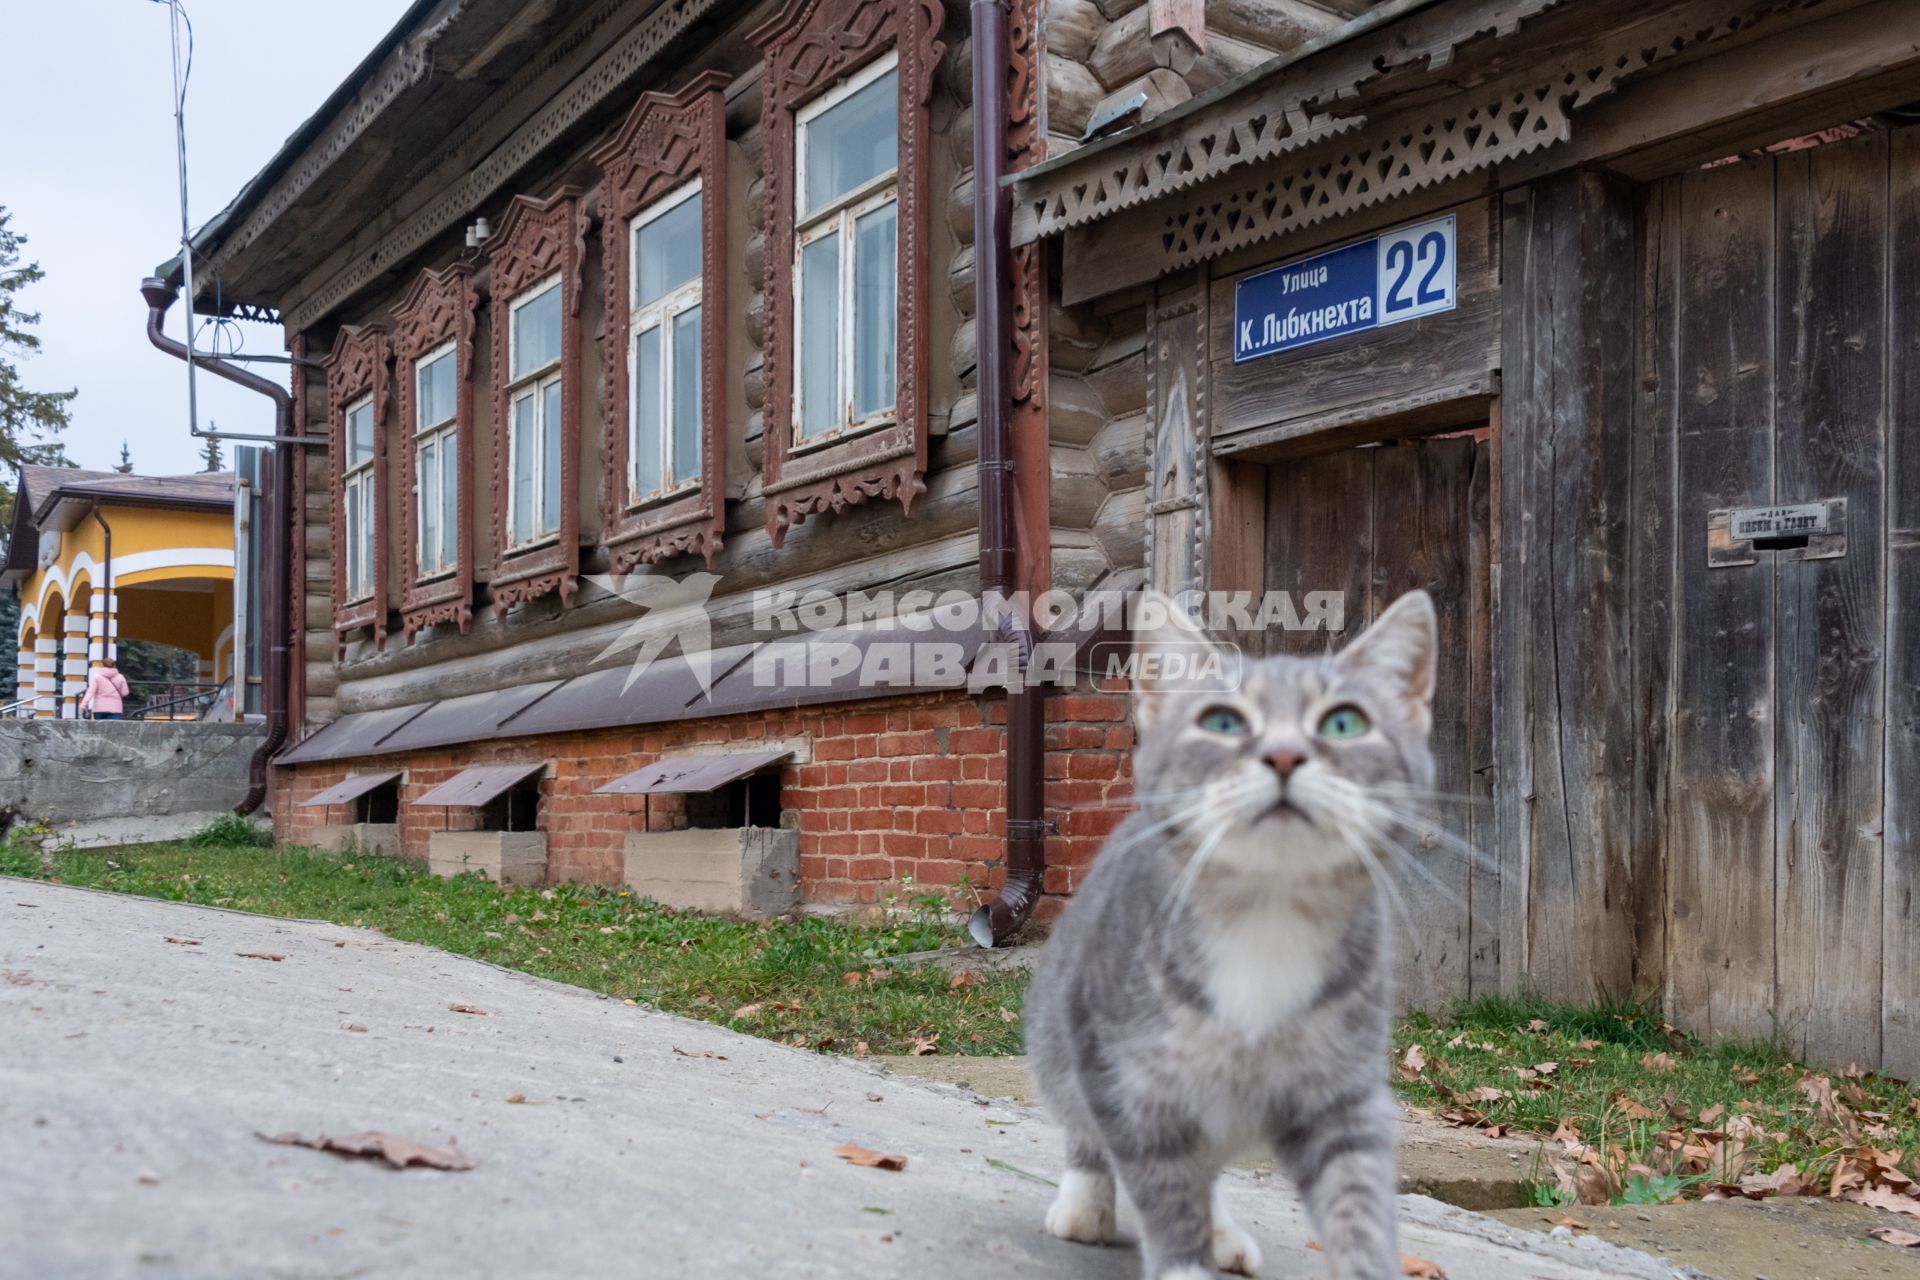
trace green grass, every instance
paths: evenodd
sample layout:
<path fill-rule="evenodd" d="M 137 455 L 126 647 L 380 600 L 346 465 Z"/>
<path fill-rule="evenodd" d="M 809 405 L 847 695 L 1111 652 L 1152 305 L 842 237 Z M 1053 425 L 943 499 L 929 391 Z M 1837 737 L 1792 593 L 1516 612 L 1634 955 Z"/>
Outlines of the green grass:
<path fill-rule="evenodd" d="M 305 917 L 364 927 L 786 1043 L 835 1052 L 987 1054 L 1018 1053 L 1024 977 L 977 975 L 957 986 L 944 969 L 889 966 L 892 957 L 966 942 L 950 915 L 921 900 L 886 926 L 854 926 L 820 919 L 746 923 L 678 912 L 631 896 L 617 887 L 566 885 L 542 889 L 494 885 L 473 876 L 442 880 L 416 864 L 393 858 L 243 847 L 208 836 L 171 844 L 55 853 L 46 866 L 36 851 L 0 844 L 0 873 L 284 917 Z"/>
<path fill-rule="evenodd" d="M 1396 1028 L 1396 1087 L 1405 1100 L 1480 1126 L 1563 1137 L 1547 1144 L 1539 1173 L 1543 1204 L 1604 1197 L 1616 1203 L 1653 1203 L 1710 1193 L 1790 1164 L 1829 1188 L 1836 1168 L 1860 1167 L 1870 1183 L 1884 1180 L 1870 1170 L 1881 1153 L 1903 1153 L 1889 1166 L 1920 1177 L 1920 1095 L 1904 1083 L 1851 1069 L 1821 1073 L 1769 1043 L 1705 1040 L 1671 1027 L 1655 1009 L 1629 1004 L 1580 1009 L 1527 1000 L 1486 997 L 1461 1003 L 1443 1020 L 1414 1015 Z M 1587 1187 L 1575 1190 L 1568 1138 L 1594 1151 Z M 1416 1071 L 1406 1055 L 1417 1045 L 1427 1061 Z"/>

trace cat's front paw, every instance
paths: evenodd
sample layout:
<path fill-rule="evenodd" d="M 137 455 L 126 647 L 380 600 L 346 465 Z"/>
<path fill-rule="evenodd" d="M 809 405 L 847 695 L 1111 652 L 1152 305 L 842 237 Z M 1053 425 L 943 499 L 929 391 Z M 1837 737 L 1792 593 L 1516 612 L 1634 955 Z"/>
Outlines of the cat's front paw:
<path fill-rule="evenodd" d="M 1212 1239 L 1212 1254 L 1215 1265 L 1224 1272 L 1251 1277 L 1257 1274 L 1262 1261 L 1262 1255 L 1255 1241 L 1229 1217 L 1216 1208 L 1215 1226 Z"/>
<path fill-rule="evenodd" d="M 1111 1176 L 1080 1170 L 1069 1170 L 1063 1175 L 1058 1193 L 1047 1214 L 1045 1224 L 1047 1231 L 1059 1238 L 1088 1244 L 1103 1245 L 1111 1241 L 1114 1230 L 1114 1184 Z"/>

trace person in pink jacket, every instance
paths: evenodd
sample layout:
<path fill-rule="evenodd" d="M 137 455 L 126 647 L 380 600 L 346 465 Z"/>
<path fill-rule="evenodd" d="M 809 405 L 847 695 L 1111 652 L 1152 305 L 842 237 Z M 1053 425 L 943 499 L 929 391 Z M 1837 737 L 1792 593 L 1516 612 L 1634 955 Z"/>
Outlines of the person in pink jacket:
<path fill-rule="evenodd" d="M 112 657 L 106 657 L 101 665 L 90 673 L 81 704 L 82 710 L 89 710 L 95 719 L 118 720 L 123 718 L 124 699 L 128 696 L 129 688 L 126 678 L 117 670 Z"/>

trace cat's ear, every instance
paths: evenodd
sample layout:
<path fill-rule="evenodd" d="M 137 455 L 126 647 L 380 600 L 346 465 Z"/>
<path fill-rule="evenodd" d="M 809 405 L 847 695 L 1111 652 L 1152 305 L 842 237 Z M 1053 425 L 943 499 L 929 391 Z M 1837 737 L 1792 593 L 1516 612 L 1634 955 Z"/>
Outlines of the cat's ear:
<path fill-rule="evenodd" d="M 1424 729 L 1429 726 L 1436 679 L 1438 637 L 1436 612 L 1430 597 L 1421 589 L 1401 596 L 1340 653 L 1339 662 L 1349 670 L 1365 672 L 1387 682 L 1392 693 L 1399 697 L 1414 722 Z"/>
<path fill-rule="evenodd" d="M 1144 730 L 1159 719 L 1169 694 L 1231 687 L 1237 670 L 1237 651 L 1212 639 L 1175 600 L 1151 588 L 1135 598 L 1133 621 L 1133 688 L 1136 723 Z"/>

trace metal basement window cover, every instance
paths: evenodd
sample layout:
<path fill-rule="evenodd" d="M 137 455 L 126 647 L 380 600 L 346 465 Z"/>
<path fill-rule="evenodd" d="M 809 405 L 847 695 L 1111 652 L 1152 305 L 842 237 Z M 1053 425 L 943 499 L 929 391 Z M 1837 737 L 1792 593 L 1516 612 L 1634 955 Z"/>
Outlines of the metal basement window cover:
<path fill-rule="evenodd" d="M 471 767 L 414 800 L 415 805 L 431 805 L 451 807 L 482 807 L 521 781 L 544 771 L 545 761 L 531 764 L 519 763 Z"/>
<path fill-rule="evenodd" d="M 322 806 L 347 803 L 401 776 L 401 771 L 394 771 L 351 776 L 301 803 L 299 807 Z"/>
<path fill-rule="evenodd" d="M 623 776 L 597 789 L 595 793 L 623 795 L 697 792 L 706 793 L 791 757 L 791 749 L 755 752 L 666 758 Z"/>

